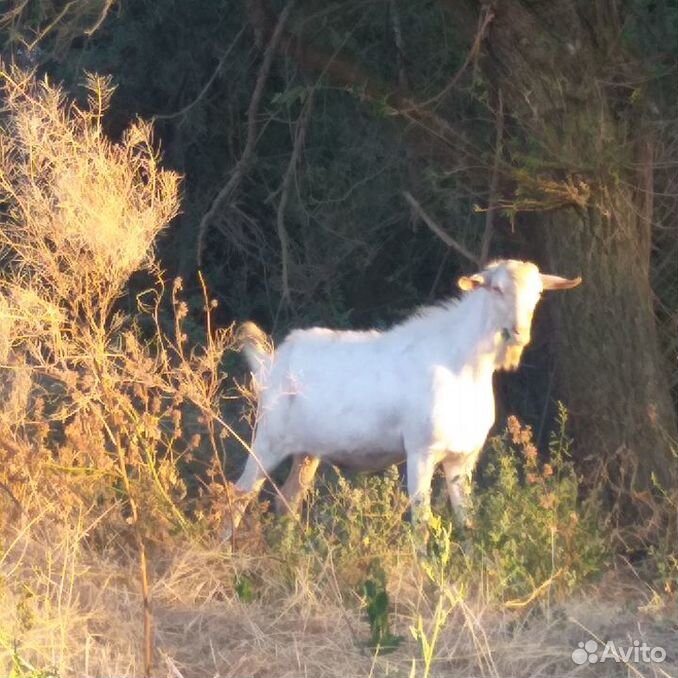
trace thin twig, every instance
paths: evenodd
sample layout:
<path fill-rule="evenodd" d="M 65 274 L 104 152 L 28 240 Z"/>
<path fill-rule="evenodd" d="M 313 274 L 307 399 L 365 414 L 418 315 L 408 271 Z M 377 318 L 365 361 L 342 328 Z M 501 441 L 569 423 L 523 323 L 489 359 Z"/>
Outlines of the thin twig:
<path fill-rule="evenodd" d="M 537 587 L 527 596 L 523 598 L 510 600 L 505 603 L 505 607 L 511 609 L 519 609 L 527 606 L 544 593 L 548 591 L 552 585 L 564 572 L 563 568 L 559 568 L 554 574 L 543 582 Z"/>
<path fill-rule="evenodd" d="M 409 80 L 405 66 L 405 62 L 404 43 L 402 33 L 402 27 L 397 4 L 397 0 L 391 0 L 389 7 L 394 40 L 394 45 L 396 49 L 397 57 L 398 86 L 404 91 L 409 91 Z"/>
<path fill-rule="evenodd" d="M 304 146 L 306 134 L 311 117 L 313 105 L 313 97 L 314 91 L 311 87 L 308 97 L 297 122 L 293 149 L 281 187 L 281 194 L 277 212 L 277 230 L 281 248 L 282 274 L 282 300 L 289 304 L 290 300 L 289 277 L 289 239 L 285 225 L 285 212 L 289 196 L 289 191 L 298 162 L 299 157 Z"/>
<path fill-rule="evenodd" d="M 93 25 L 89 28 L 84 31 L 85 35 L 90 36 L 94 34 L 102 25 L 107 15 L 115 0 L 105 0 L 101 10 L 97 19 Z"/>
<path fill-rule="evenodd" d="M 472 61 L 477 58 L 482 42 L 486 35 L 488 27 L 495 17 L 493 9 L 486 9 L 479 18 L 477 31 L 472 45 L 464 62 L 455 73 L 450 81 L 439 93 L 425 101 L 417 103 L 418 109 L 434 103 L 440 99 L 456 85 L 461 77 Z"/>
<path fill-rule="evenodd" d="M 454 249 L 468 260 L 479 266 L 480 266 L 480 259 L 464 246 L 456 240 L 440 227 L 423 209 L 417 201 L 408 191 L 404 191 L 403 194 L 405 198 L 410 205 L 418 214 L 433 233 L 439 237 L 447 246 Z"/>
<path fill-rule="evenodd" d="M 23 508 L 20 502 L 12 492 L 10 488 L 4 483 L 0 481 L 0 490 L 4 491 L 17 508 L 21 514 L 25 513 Z"/>
<path fill-rule="evenodd" d="M 494 158 L 490 182 L 488 201 L 488 207 L 485 218 L 485 227 L 481 244 L 480 264 L 483 268 L 487 262 L 489 251 L 494 229 L 494 207 L 497 201 L 497 194 L 499 170 L 499 166 L 503 150 L 503 130 L 504 124 L 503 101 L 501 90 L 499 88 L 496 115 L 496 138 Z"/>
<path fill-rule="evenodd" d="M 21 14 L 28 4 L 30 0 L 23 0 L 20 2 L 13 8 L 5 11 L 0 15 L 0 27 L 4 27 L 9 25 L 15 18 L 20 18 Z"/>
<path fill-rule="evenodd" d="M 284 30 L 278 48 L 282 54 L 292 58 L 304 71 L 323 72 L 328 80 L 344 88 L 348 88 L 361 100 L 374 101 L 385 107 L 385 114 L 389 116 L 401 116 L 410 122 L 428 136 L 439 139 L 443 144 L 472 153 L 477 151 L 461 132 L 453 127 L 447 119 L 430 108 L 424 107 L 392 84 L 381 80 L 366 70 L 358 63 L 340 53 L 326 51 L 311 42 L 305 43 L 299 36 Z M 274 23 L 273 16 L 266 4 L 260 0 L 251 0 L 253 10 L 251 14 L 255 32 L 264 37 L 272 34 Z"/>
<path fill-rule="evenodd" d="M 606 642 L 600 637 L 586 626 L 573 617 L 569 617 L 569 621 L 575 624 L 580 628 L 585 631 L 593 638 L 602 645 L 605 646 Z M 630 663 L 620 656 L 615 652 L 614 656 L 616 661 L 622 661 L 626 668 L 640 678 L 645 678 L 644 674 L 641 672 Z"/>
<path fill-rule="evenodd" d="M 71 0 L 64 5 L 64 6 L 57 16 L 50 22 L 46 28 L 39 32 L 38 36 L 30 43 L 27 43 L 29 51 L 33 49 L 66 15 L 73 5 L 77 5 L 77 0 Z"/>
<path fill-rule="evenodd" d="M 143 629 L 144 651 L 144 678 L 151 678 L 154 662 L 153 612 L 151 607 L 147 557 L 145 543 L 140 527 L 136 523 L 135 528 L 137 538 L 140 560 L 139 566 L 140 570 L 143 605 Z"/>
<path fill-rule="evenodd" d="M 169 674 L 167 678 L 184 678 L 184 675 L 180 672 L 175 663 L 173 659 L 166 653 L 162 652 L 163 659 L 164 659 L 168 669 Z"/>
<path fill-rule="evenodd" d="M 432 284 L 428 296 L 428 298 L 431 302 L 435 297 L 436 292 L 446 264 L 449 257 L 450 250 L 448 248 L 444 253 L 437 270 L 434 280 Z"/>
<path fill-rule="evenodd" d="M 209 90 L 214 82 L 221 72 L 225 63 L 238 41 L 245 31 L 245 27 L 243 26 L 220 59 L 214 71 L 196 98 L 177 112 L 169 114 L 158 114 L 153 117 L 153 121 L 160 120 L 170 120 L 180 116 L 184 116 L 198 104 L 202 100 Z"/>
<path fill-rule="evenodd" d="M 151 678 L 154 660 L 153 616 L 148 573 L 148 563 L 144 536 L 142 532 L 138 507 L 133 494 L 122 442 L 118 434 L 113 432 L 108 424 L 101 414 L 96 412 L 105 431 L 117 453 L 117 459 L 121 477 L 132 516 L 132 523 L 139 553 L 139 566 L 142 601 L 143 625 L 143 644 L 144 678 Z"/>
<path fill-rule="evenodd" d="M 289 0 L 279 17 L 272 35 L 266 48 L 263 61 L 258 74 L 253 94 L 247 111 L 247 138 L 244 150 L 230 178 L 218 193 L 209 209 L 201 220 L 198 231 L 197 254 L 198 262 L 201 266 L 206 237 L 211 221 L 224 202 L 232 196 L 250 167 L 253 160 L 257 137 L 257 116 L 276 50 L 296 0 Z"/>

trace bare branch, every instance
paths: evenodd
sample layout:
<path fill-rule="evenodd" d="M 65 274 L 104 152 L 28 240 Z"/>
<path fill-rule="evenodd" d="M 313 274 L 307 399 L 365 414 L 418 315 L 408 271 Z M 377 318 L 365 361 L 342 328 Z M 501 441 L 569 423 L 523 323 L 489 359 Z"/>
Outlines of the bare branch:
<path fill-rule="evenodd" d="M 293 149 L 281 187 L 281 194 L 277 212 L 277 230 L 281 248 L 282 270 L 282 297 L 284 302 L 290 303 L 289 277 L 289 240 L 285 224 L 285 212 L 289 195 L 289 191 L 297 165 L 300 154 L 304 146 L 306 134 L 311 117 L 313 102 L 313 89 L 311 89 L 307 100 L 297 122 Z"/>
<path fill-rule="evenodd" d="M 410 89 L 408 76 L 405 67 L 405 61 L 404 46 L 401 22 L 397 4 L 397 0 L 391 0 L 389 7 L 391 17 L 391 21 L 394 39 L 394 44 L 397 54 L 397 61 L 398 83 L 399 87 L 404 91 L 408 91 Z"/>
<path fill-rule="evenodd" d="M 264 58 L 258 74 L 253 94 L 247 111 L 247 137 L 244 150 L 230 178 L 218 193 L 209 209 L 202 218 L 199 227 L 198 233 L 197 252 L 198 264 L 202 264 L 202 256 L 204 249 L 206 237 L 210 224 L 215 215 L 225 202 L 234 194 L 243 178 L 249 170 L 253 160 L 257 137 L 257 123 L 256 119 L 263 95 L 264 90 L 271 68 L 273 58 L 296 0 L 289 0 L 279 17 L 265 51 Z"/>
<path fill-rule="evenodd" d="M 55 28 L 67 14 L 72 7 L 77 4 L 77 0 L 71 0 L 66 3 L 62 9 L 53 20 L 49 23 L 45 29 L 41 30 L 36 38 L 30 43 L 28 43 L 29 50 L 32 50 L 49 32 Z"/>
<path fill-rule="evenodd" d="M 90 36 L 92 35 L 100 28 L 108 14 L 109 11 L 113 4 L 115 0 L 105 0 L 102 7 L 98 17 L 93 25 L 89 28 L 84 31 L 85 35 Z"/>
<path fill-rule="evenodd" d="M 483 266 L 487 263 L 491 241 L 493 236 L 494 228 L 494 219 L 495 207 L 497 200 L 499 166 L 501 159 L 503 147 L 503 129 L 504 123 L 503 100 L 501 90 L 499 88 L 496 115 L 496 140 L 494 158 L 490 183 L 488 201 L 488 208 L 486 212 L 485 227 L 481 244 L 480 264 Z"/>
<path fill-rule="evenodd" d="M 279 51 L 292 59 L 303 69 L 307 71 L 325 74 L 328 79 L 341 87 L 349 88 L 355 95 L 364 100 L 380 102 L 385 108 L 388 115 L 401 117 L 412 123 L 414 127 L 425 134 L 429 141 L 431 137 L 438 139 L 445 145 L 474 155 L 478 153 L 461 132 L 442 116 L 422 105 L 393 84 L 381 80 L 352 58 L 322 49 L 288 31 L 283 31 L 281 39 L 277 44 Z M 272 13 L 265 0 L 251 0 L 251 18 L 256 34 L 265 37 L 272 34 L 274 22 Z"/>
<path fill-rule="evenodd" d="M 478 21 L 478 27 L 472 45 L 466 58 L 463 63 L 455 73 L 450 81 L 439 93 L 427 100 L 418 104 L 421 107 L 429 105 L 439 100 L 453 88 L 459 81 L 461 77 L 471 63 L 476 60 L 480 50 L 481 45 L 487 33 L 489 26 L 494 18 L 494 11 L 489 8 L 485 8 Z"/>
<path fill-rule="evenodd" d="M 464 246 L 451 236 L 444 230 L 426 213 L 418 202 L 408 191 L 404 191 L 403 194 L 405 198 L 410 205 L 418 214 L 433 233 L 439 237 L 447 246 L 454 249 L 468 260 L 480 267 L 480 259 Z"/>
<path fill-rule="evenodd" d="M 196 98 L 177 112 L 169 114 L 158 114 L 153 117 L 153 122 L 160 120 L 168 120 L 185 115 L 197 105 L 204 97 L 211 87 L 214 82 L 221 72 L 225 62 L 230 55 L 233 49 L 245 31 L 245 27 L 243 26 L 220 59 L 214 71 Z"/>

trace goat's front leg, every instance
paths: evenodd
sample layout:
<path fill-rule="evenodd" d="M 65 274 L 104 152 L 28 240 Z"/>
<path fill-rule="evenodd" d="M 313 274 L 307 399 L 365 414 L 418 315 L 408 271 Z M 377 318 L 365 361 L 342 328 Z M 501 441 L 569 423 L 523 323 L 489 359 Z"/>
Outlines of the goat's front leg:
<path fill-rule="evenodd" d="M 447 488 L 451 506 L 456 520 L 460 528 L 467 527 L 467 516 L 471 482 L 471 477 L 476 455 L 470 459 L 465 459 L 462 463 L 457 459 L 443 461 L 443 467 L 445 474 Z"/>
<path fill-rule="evenodd" d="M 430 500 L 432 479 L 436 464 L 435 457 L 432 451 L 427 448 L 417 448 L 407 453 L 407 484 L 411 507 L 412 523 L 416 531 L 427 535 L 427 528 L 431 515 Z"/>

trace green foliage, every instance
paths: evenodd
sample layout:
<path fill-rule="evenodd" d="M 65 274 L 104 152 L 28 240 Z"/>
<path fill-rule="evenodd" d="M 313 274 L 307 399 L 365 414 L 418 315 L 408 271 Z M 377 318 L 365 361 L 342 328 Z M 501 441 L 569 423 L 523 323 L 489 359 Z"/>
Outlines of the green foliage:
<path fill-rule="evenodd" d="M 442 520 L 440 516 L 432 515 L 428 523 L 429 538 L 427 555 L 419 563 L 428 580 L 431 589 L 430 593 L 434 603 L 433 613 L 427 625 L 422 615 L 417 613 L 415 623 L 409 627 L 411 635 L 419 645 L 423 669 L 422 676 L 427 678 L 430 673 L 440 635 L 450 615 L 464 599 L 467 580 L 472 581 L 474 571 L 465 558 L 464 553 L 454 541 L 452 525 Z M 412 663 L 411 678 L 416 675 L 416 661 Z"/>
<path fill-rule="evenodd" d="M 338 472 L 331 477 L 319 478 L 315 489 L 310 492 L 300 525 L 289 518 L 269 517 L 266 532 L 267 541 L 282 564 L 281 571 L 285 571 L 290 586 L 294 583 L 297 569 L 301 563 L 310 563 L 310 567 L 320 575 L 325 557 L 331 556 L 340 581 L 347 589 L 353 589 L 367 578 L 375 561 L 388 566 L 410 551 L 411 527 L 404 517 L 409 503 L 402 485 L 398 468 L 393 466 L 383 474 L 360 474 L 351 481 Z"/>
<path fill-rule="evenodd" d="M 521 425 L 515 417 L 510 417 L 504 434 L 491 440 L 490 457 L 483 474 L 482 482 L 489 484 L 486 488 L 479 488 L 474 497 L 472 542 L 476 564 L 482 567 L 491 583 L 490 588 L 499 596 L 521 596 L 531 593 L 547 582 L 556 590 L 571 590 L 582 582 L 587 576 L 600 570 L 607 556 L 607 548 L 599 526 L 599 507 L 595 494 L 579 502 L 579 481 L 570 456 L 571 441 L 567 435 L 567 411 L 560 404 L 557 429 L 550 438 L 548 461 L 542 462 L 533 441 L 530 427 Z"/>
<path fill-rule="evenodd" d="M 58 673 L 48 669 L 36 669 L 24 660 L 16 653 L 13 658 L 13 664 L 8 678 L 59 678 Z"/>
<path fill-rule="evenodd" d="M 316 524 L 321 525 L 328 540 L 337 544 L 342 543 L 354 558 L 367 558 L 373 554 L 403 547 L 408 535 L 406 530 L 402 528 L 403 520 L 408 501 L 406 494 L 403 490 L 398 467 L 392 466 L 382 474 L 360 474 L 351 481 L 338 472 L 334 483 L 329 482 L 319 488 L 314 504 L 311 508 Z"/>
<path fill-rule="evenodd" d="M 609 556 L 609 545 L 600 528 L 602 510 L 596 494 L 580 498 L 580 483 L 570 456 L 571 441 L 567 434 L 567 412 L 561 405 L 556 426 L 543 462 L 533 441 L 530 427 L 521 425 L 515 417 L 510 417 L 504 434 L 492 439 L 472 497 L 471 527 L 461 534 L 448 517 L 447 509 L 431 518 L 425 552 L 416 559 L 432 586 L 447 602 L 438 612 L 440 624 L 463 591 L 482 585 L 488 597 L 520 606 L 546 595 L 558 598 L 580 586 L 587 578 L 601 571 Z M 366 598 L 374 637 L 384 632 L 386 601 L 385 577 L 381 574 L 413 558 L 420 549 L 405 516 L 407 501 L 397 469 L 392 467 L 385 475 L 360 475 L 352 482 L 340 475 L 321 484 L 311 495 L 300 527 L 287 519 L 269 519 L 268 543 L 281 563 L 290 586 L 294 586 L 300 568 L 308 568 L 319 577 L 324 576 L 323 563 L 331 557 L 340 586 L 348 590 L 358 585 Z M 417 630 L 419 642 L 428 631 Z M 664 558 L 665 567 L 671 567 L 672 560 Z"/>
<path fill-rule="evenodd" d="M 386 588 L 386 576 L 384 571 L 381 567 L 378 560 L 374 560 L 370 569 L 371 577 L 364 582 L 362 588 L 362 593 L 365 599 L 365 608 L 371 632 L 371 647 L 383 653 L 395 650 L 402 641 L 402 637 L 393 635 L 391 631 L 389 616 L 389 597 Z"/>
<path fill-rule="evenodd" d="M 255 593 L 255 582 L 254 578 L 246 573 L 239 573 L 236 578 L 236 581 L 234 589 L 240 600 L 245 603 L 250 603 L 254 601 L 256 596 Z"/>
<path fill-rule="evenodd" d="M 656 581 L 665 592 L 671 594 L 675 594 L 678 590 L 678 553 L 675 545 L 671 546 L 665 543 L 661 545 L 651 545 L 648 550 L 648 555 L 657 572 L 657 576 Z"/>
<path fill-rule="evenodd" d="M 287 89 L 274 95 L 272 98 L 272 103 L 285 107 L 286 106 L 291 106 L 297 103 L 304 103 L 309 95 L 309 88 L 302 86 L 294 86 Z"/>
<path fill-rule="evenodd" d="M 0 648 L 10 651 L 10 661 L 9 674 L 7 678 L 60 678 L 59 673 L 53 669 L 39 669 L 32 665 L 21 653 L 16 645 L 7 640 L 0 630 Z"/>

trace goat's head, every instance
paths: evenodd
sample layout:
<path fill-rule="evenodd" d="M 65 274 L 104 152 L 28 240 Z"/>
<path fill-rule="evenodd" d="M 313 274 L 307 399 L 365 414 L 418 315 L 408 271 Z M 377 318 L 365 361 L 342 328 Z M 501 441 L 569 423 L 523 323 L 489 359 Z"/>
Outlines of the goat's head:
<path fill-rule="evenodd" d="M 500 348 L 496 362 L 501 369 L 510 370 L 517 369 L 524 349 L 531 341 L 531 328 L 533 313 L 543 291 L 573 288 L 580 284 L 581 278 L 568 279 L 557 276 L 542 274 L 534 263 L 514 260 L 502 260 L 491 263 L 480 273 L 460 278 L 458 283 L 460 288 L 467 291 L 482 288 L 488 291 L 492 296 L 495 320 L 498 331 L 497 341 Z"/>

